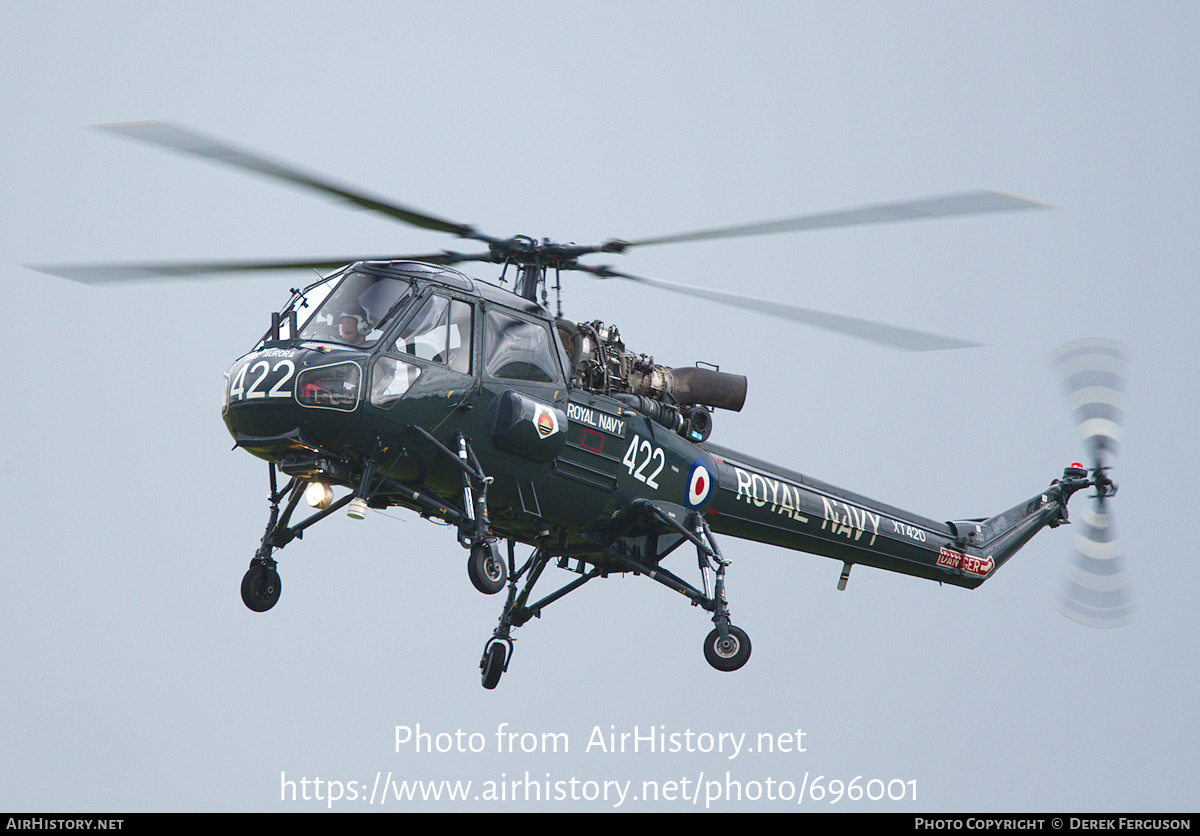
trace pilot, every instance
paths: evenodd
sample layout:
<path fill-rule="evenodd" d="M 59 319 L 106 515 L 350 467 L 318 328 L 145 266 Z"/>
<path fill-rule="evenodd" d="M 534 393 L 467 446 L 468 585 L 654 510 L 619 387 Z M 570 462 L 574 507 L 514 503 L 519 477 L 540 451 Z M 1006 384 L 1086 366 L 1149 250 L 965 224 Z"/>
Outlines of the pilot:
<path fill-rule="evenodd" d="M 340 340 L 351 345 L 362 345 L 371 327 L 365 311 L 361 306 L 352 305 L 337 316 L 336 323 Z"/>

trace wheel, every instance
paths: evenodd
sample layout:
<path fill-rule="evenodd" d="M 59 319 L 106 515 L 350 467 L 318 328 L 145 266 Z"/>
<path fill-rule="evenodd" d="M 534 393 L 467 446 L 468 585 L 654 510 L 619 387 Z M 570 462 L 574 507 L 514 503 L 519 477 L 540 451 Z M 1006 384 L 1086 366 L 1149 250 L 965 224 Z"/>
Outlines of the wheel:
<path fill-rule="evenodd" d="M 481 664 L 483 688 L 491 690 L 496 687 L 504 671 L 506 651 L 503 643 L 498 641 L 488 646 Z"/>
<path fill-rule="evenodd" d="M 278 602 L 281 592 L 281 582 L 278 574 L 274 567 L 264 565 L 256 561 L 251 566 L 242 579 L 241 588 L 242 600 L 249 609 L 256 612 L 264 612 L 272 608 Z"/>
<path fill-rule="evenodd" d="M 717 629 L 713 630 L 705 640 L 704 649 L 705 658 L 715 669 L 728 672 L 736 670 L 743 666 L 749 658 L 751 653 L 751 643 L 746 632 L 730 624 L 728 628 L 728 637 L 722 640 Z"/>
<path fill-rule="evenodd" d="M 496 594 L 504 588 L 507 578 L 507 569 L 504 561 L 489 543 L 481 543 L 472 547 L 468 561 L 468 574 L 472 583 L 477 590 L 485 594 Z"/>

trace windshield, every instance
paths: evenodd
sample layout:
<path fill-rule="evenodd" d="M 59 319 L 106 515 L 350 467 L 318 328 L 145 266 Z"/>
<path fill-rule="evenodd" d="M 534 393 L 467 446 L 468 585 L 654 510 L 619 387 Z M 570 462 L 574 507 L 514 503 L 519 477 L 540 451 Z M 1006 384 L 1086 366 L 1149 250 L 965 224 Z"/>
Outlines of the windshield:
<path fill-rule="evenodd" d="M 400 279 L 376 276 L 356 271 L 348 274 L 308 321 L 299 335 L 302 340 L 331 341 L 364 348 L 373 346 L 395 316 L 405 309 L 413 294 L 411 283 Z"/>

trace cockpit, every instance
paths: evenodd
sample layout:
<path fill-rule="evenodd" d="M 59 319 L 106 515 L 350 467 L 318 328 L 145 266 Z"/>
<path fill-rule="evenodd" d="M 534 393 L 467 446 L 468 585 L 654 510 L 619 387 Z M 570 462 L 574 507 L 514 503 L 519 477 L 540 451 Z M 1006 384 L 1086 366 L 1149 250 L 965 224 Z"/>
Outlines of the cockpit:
<path fill-rule="evenodd" d="M 293 345 L 298 342 L 326 353 L 340 350 L 369 351 L 375 356 L 366 364 L 352 358 L 325 361 L 326 375 L 355 376 L 353 386 L 339 378 L 338 396 L 328 403 L 299 394 L 300 403 L 353 411 L 364 393 L 373 406 L 388 409 L 420 381 L 461 379 L 450 388 L 461 387 L 463 376 L 564 387 L 568 360 L 544 311 L 534 303 L 444 268 L 414 263 L 361 262 L 297 293 L 263 345 Z M 284 320 L 291 322 L 292 340 L 282 334 Z"/>
<path fill-rule="evenodd" d="M 311 305 L 322 291 L 326 294 L 299 333 L 299 338 L 308 341 L 332 341 L 359 348 L 372 348 L 395 319 L 403 314 L 414 295 L 412 282 L 398 278 L 371 274 L 359 271 L 350 271 L 331 293 L 332 279 L 305 293 L 305 301 Z"/>

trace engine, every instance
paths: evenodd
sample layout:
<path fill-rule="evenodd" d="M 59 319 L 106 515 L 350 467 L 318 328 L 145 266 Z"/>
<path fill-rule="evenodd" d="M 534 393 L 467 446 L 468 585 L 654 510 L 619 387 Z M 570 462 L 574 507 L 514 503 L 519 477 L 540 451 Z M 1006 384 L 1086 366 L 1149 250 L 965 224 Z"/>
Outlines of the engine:
<path fill-rule="evenodd" d="M 617 399 L 694 442 L 706 440 L 712 428 L 711 409 L 715 407 L 740 411 L 745 401 L 748 381 L 745 376 L 723 373 L 715 368 L 695 367 L 671 368 L 656 364 L 652 356 L 634 354 L 626 348 L 616 327 L 596 322 L 577 324 L 559 317 L 557 324 L 559 335 L 570 359 L 571 374 L 576 385 Z"/>

